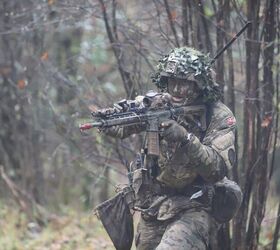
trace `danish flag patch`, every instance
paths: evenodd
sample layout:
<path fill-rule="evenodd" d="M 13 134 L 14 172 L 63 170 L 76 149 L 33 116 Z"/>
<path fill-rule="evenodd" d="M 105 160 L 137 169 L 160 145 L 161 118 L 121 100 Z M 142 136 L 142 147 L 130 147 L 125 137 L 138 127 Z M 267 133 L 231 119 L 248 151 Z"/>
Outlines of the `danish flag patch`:
<path fill-rule="evenodd" d="M 228 126 L 231 126 L 235 124 L 236 123 L 236 119 L 233 117 L 229 117 L 229 119 L 228 117 L 226 121 Z"/>

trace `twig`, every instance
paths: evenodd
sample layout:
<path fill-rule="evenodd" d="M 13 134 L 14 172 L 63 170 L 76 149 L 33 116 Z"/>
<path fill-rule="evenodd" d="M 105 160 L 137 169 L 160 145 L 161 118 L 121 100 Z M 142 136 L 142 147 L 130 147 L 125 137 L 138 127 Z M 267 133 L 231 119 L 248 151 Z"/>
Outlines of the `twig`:
<path fill-rule="evenodd" d="M 279 237 L 280 225 L 280 203 L 279 203 L 277 215 L 277 219 L 274 233 L 272 248 L 270 249 L 274 250 L 277 250 L 277 246 Z"/>
<path fill-rule="evenodd" d="M 51 219 L 54 219 L 58 217 L 54 214 L 49 213 L 44 207 L 37 203 L 36 202 L 30 194 L 29 194 L 24 190 L 18 187 L 8 176 L 4 171 L 4 167 L 0 164 L 0 175 L 8 187 L 11 191 L 17 202 L 21 208 L 26 214 L 27 215 L 29 220 L 33 220 L 35 217 L 36 221 L 41 225 L 45 225 L 44 224 Z M 29 206 L 23 198 L 25 198 L 30 204 Z"/>
<path fill-rule="evenodd" d="M 176 46 L 179 47 L 180 47 L 180 45 L 176 29 L 174 25 L 173 19 L 170 9 L 169 5 L 167 0 L 164 0 L 165 8 L 168 15 L 168 17 L 170 25 L 172 31 L 176 42 Z"/>
<path fill-rule="evenodd" d="M 0 175 L 7 186 L 11 191 L 13 195 L 14 196 L 16 201 L 24 212 L 29 216 L 30 216 L 30 213 L 28 211 L 28 207 L 24 200 L 22 199 L 21 199 L 20 195 L 16 186 L 6 174 L 2 165 L 0 165 Z"/>

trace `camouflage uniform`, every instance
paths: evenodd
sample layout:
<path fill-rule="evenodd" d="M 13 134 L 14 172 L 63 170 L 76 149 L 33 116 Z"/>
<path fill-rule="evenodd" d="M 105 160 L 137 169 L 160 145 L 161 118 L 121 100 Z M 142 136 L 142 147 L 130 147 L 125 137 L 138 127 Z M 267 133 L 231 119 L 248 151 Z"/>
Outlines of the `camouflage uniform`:
<path fill-rule="evenodd" d="M 205 184 L 214 183 L 224 178 L 227 173 L 227 169 L 231 168 L 235 161 L 234 136 L 235 124 L 235 119 L 232 113 L 225 105 L 218 101 L 212 104 L 210 111 L 212 114 L 205 136 L 197 131 L 192 132 L 195 134 L 190 143 L 181 147 L 176 143 L 169 145 L 163 138 L 160 142 L 160 148 L 161 152 L 159 162 L 160 172 L 157 178 L 160 188 L 164 190 L 162 194 L 173 195 L 177 193 L 179 198 L 182 194 L 186 194 L 183 198 L 187 201 L 192 194 L 200 189 Z M 172 210 L 171 206 L 164 206 L 168 202 L 168 198 L 159 206 L 160 213 L 157 214 L 157 219 L 153 218 L 146 218 L 142 217 L 138 226 L 138 232 L 135 239 L 137 249 L 153 249 L 160 243 L 157 249 L 207 249 L 209 242 L 209 226 L 213 224 L 208 222 L 214 221 L 207 211 L 209 208 L 208 204 L 199 206 L 193 209 L 190 203 L 190 209 L 185 210 L 185 204 L 180 212 L 178 208 L 178 213 L 170 218 L 165 214 L 172 214 Z M 117 128 L 109 133 L 124 138 L 140 129 L 129 127 L 127 128 Z M 196 186 L 200 188 L 192 188 Z"/>
<path fill-rule="evenodd" d="M 196 117 L 187 117 L 181 116 L 177 118 L 176 122 L 192 135 L 185 143 L 178 141 L 173 142 L 167 141 L 164 137 L 160 137 L 160 156 L 158 160 L 158 172 L 156 180 L 147 180 L 142 170 L 138 171 L 136 166 L 134 173 L 134 181 L 133 185 L 136 195 L 135 205 L 141 212 L 141 218 L 137 230 L 135 241 L 137 249 L 208 249 L 210 242 L 210 230 L 218 225 L 211 213 L 212 188 L 213 184 L 221 180 L 227 175 L 227 171 L 235 164 L 235 150 L 234 146 L 236 122 L 232 112 L 219 100 L 215 84 L 210 75 L 208 69 L 204 72 L 206 65 L 197 64 L 197 68 L 194 67 L 194 72 L 202 85 L 200 89 L 206 94 L 198 99 L 195 104 L 204 104 L 207 109 L 207 131 L 202 131 L 196 127 L 197 122 Z M 138 133 L 146 129 L 142 126 L 132 126 L 128 127 L 119 127 L 110 129 L 106 133 L 114 137 L 124 138 L 134 133 Z M 162 85 L 162 74 L 168 65 L 160 65 L 158 74 L 153 79 L 162 90 L 167 86 Z M 200 198 L 190 200 L 191 196 L 200 190 L 205 190 Z M 188 59 L 192 62 L 197 61 L 196 57 Z M 167 62 L 168 56 L 162 60 L 163 64 Z M 202 83 L 210 78 L 211 82 Z M 204 86 L 211 86 L 210 90 Z M 202 79 L 206 74 L 208 78 Z M 187 70 L 193 70 L 188 66 Z M 142 188 L 146 184 L 147 188 Z M 183 49 L 182 53 L 187 52 Z"/>

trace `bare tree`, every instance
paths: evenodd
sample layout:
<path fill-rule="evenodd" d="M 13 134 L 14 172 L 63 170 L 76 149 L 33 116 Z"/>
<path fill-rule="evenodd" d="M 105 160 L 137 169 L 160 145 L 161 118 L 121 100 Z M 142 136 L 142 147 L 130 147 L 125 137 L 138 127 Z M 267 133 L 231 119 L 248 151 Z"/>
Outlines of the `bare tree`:
<path fill-rule="evenodd" d="M 69 204 L 71 199 L 72 185 L 77 188 L 75 195 L 84 199 L 89 207 L 99 199 L 105 199 L 118 181 L 127 181 L 125 175 L 125 166 L 134 156 L 141 143 L 141 137 L 121 141 L 108 139 L 95 132 L 82 137 L 77 130 L 77 122 L 90 116 L 90 112 L 102 107 L 112 105 L 115 100 L 125 97 L 133 99 L 137 94 L 144 94 L 148 89 L 155 88 L 149 77 L 155 70 L 158 59 L 172 48 L 185 45 L 200 49 L 212 56 L 241 28 L 246 20 L 251 21 L 252 25 L 248 28 L 246 39 L 242 37 L 216 61 L 217 81 L 225 91 L 224 101 L 233 110 L 239 121 L 240 127 L 239 134 L 242 139 L 237 147 L 242 155 L 232 172 L 233 179 L 239 182 L 244 193 L 244 197 L 240 210 L 234 220 L 232 234 L 228 233 L 230 225 L 223 225 L 220 234 L 220 240 L 226 241 L 226 249 L 257 249 L 273 170 L 274 153 L 270 164 L 269 151 L 275 149 L 278 143 L 278 108 L 279 64 L 275 58 L 279 51 L 279 0 L 265 0 L 227 1 L 223 0 L 191 1 L 148 0 L 138 1 L 121 0 L 45 1 L 39 4 L 35 1 L 13 1 L 3 0 L 0 4 L 0 44 L 2 49 L 0 53 L 0 120 L 2 126 L 0 130 L 0 164 L 4 166 L 2 173 L 23 190 L 38 204 L 58 203 L 62 201 Z M 276 250 L 279 231 L 279 218 L 276 223 L 273 246 Z M 236 98 L 245 100 L 242 105 L 236 105 Z M 246 74 L 245 88 L 240 75 Z M 100 195 L 96 195 L 94 190 L 99 190 Z M 243 60 L 247 64 L 242 68 Z"/>

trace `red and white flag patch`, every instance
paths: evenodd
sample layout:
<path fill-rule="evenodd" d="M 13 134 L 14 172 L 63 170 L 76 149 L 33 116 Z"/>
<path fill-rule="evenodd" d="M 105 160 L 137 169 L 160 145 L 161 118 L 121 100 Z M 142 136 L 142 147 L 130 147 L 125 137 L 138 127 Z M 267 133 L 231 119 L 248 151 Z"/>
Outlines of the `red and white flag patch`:
<path fill-rule="evenodd" d="M 228 126 L 232 126 L 232 125 L 236 124 L 236 121 L 235 117 L 230 117 L 228 118 L 227 118 L 226 122 Z"/>

